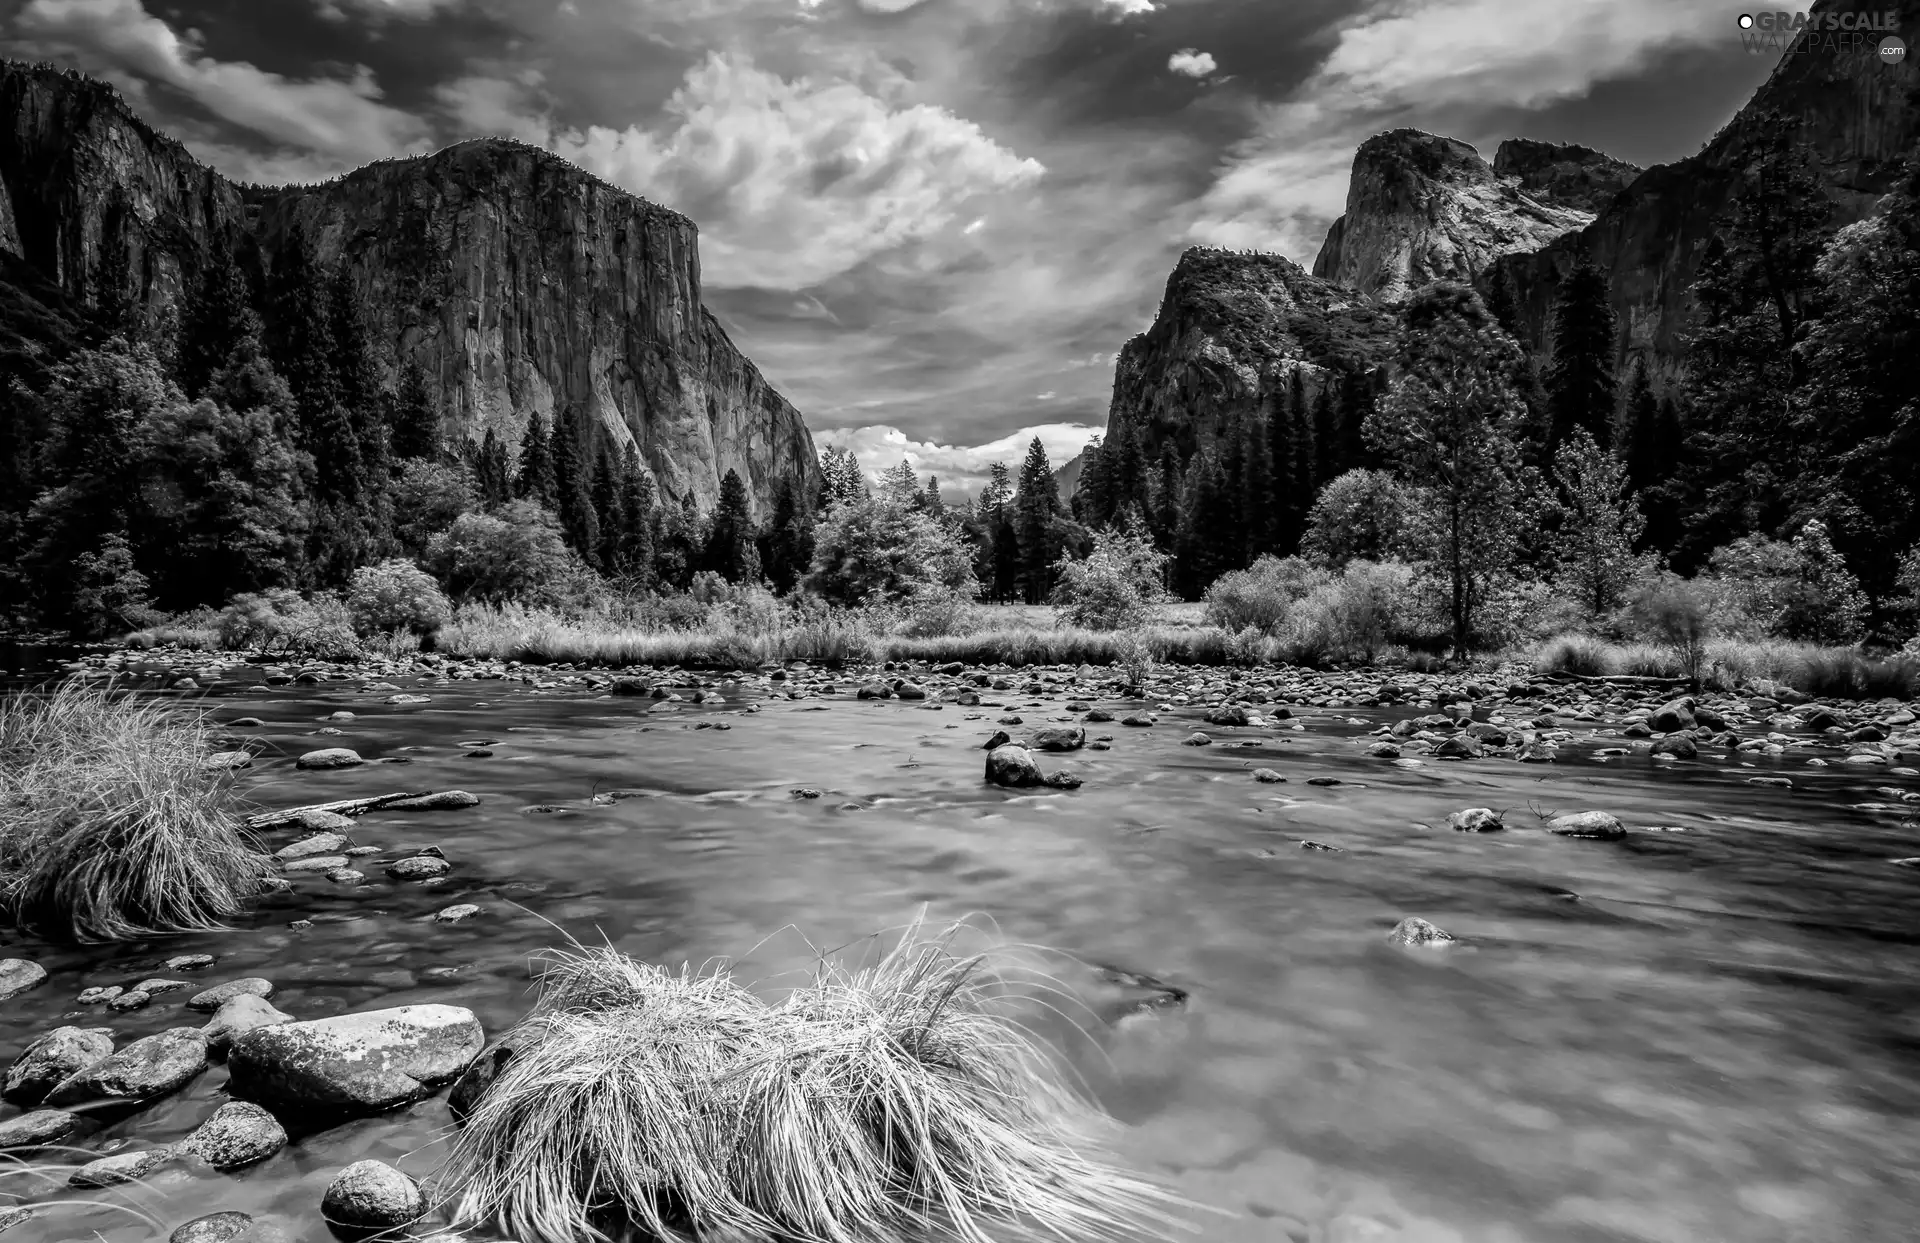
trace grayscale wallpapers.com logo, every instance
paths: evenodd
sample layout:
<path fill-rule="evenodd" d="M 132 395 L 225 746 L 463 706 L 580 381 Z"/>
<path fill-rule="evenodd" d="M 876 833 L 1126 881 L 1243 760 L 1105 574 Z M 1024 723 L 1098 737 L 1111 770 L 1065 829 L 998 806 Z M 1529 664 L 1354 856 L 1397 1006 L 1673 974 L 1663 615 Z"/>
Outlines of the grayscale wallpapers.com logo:
<path fill-rule="evenodd" d="M 1884 64 L 1898 64 L 1907 57 L 1907 43 L 1897 32 L 1901 23 L 1897 11 L 1876 12 L 1761 12 L 1740 14 L 1737 21 L 1744 48 L 1750 53 L 1780 55 L 1824 52 L 1869 55 Z"/>

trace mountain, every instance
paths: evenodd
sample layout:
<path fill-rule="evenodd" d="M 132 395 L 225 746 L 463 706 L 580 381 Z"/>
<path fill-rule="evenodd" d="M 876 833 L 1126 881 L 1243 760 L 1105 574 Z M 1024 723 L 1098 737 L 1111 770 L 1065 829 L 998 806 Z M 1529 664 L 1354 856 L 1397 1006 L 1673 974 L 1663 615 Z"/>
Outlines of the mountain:
<path fill-rule="evenodd" d="M 1599 212 L 1643 171 L 1639 167 L 1578 144 L 1559 144 L 1524 138 L 1506 140 L 1497 148 L 1491 170 L 1497 178 L 1511 179 L 1518 189 L 1543 203 L 1576 209 L 1591 214 Z"/>
<path fill-rule="evenodd" d="M 1920 134 L 1920 112 L 1914 94 L 1920 75 L 1911 57 L 1883 64 L 1870 44 L 1860 50 L 1788 53 L 1745 106 L 1692 157 L 1648 169 L 1617 193 L 1585 228 L 1532 252 L 1501 256 L 1482 277 L 1482 284 L 1504 279 L 1515 296 L 1518 332 L 1533 347 L 1543 346 L 1560 281 L 1581 258 L 1593 262 L 1610 278 L 1623 358 L 1647 357 L 1656 374 L 1672 377 L 1684 363 L 1685 337 L 1695 314 L 1689 291 L 1717 224 L 1757 151 L 1785 125 L 1810 149 L 1812 171 L 1821 179 L 1842 223 L 1860 219 L 1893 184 Z M 1820 0 L 1812 13 L 1895 13 L 1901 30 L 1920 29 L 1920 0 Z"/>
<path fill-rule="evenodd" d="M 1057 492 L 1063 504 L 1070 504 L 1073 496 L 1078 487 L 1085 464 L 1085 450 L 1052 472 Z"/>
<path fill-rule="evenodd" d="M 636 443 L 666 499 L 714 504 L 725 471 L 737 469 L 762 515 L 783 476 L 817 483 L 818 461 L 802 418 L 743 355 L 702 300 L 697 228 L 688 218 L 616 188 L 541 149 L 495 138 L 461 143 L 428 156 L 382 161 L 317 186 L 236 186 L 140 120 L 109 85 L 67 71 L 0 62 L 0 307 L 22 306 L 20 320 L 58 300 L 84 307 L 123 297 L 149 325 L 176 309 L 210 256 L 226 250 L 258 284 L 297 232 L 323 267 L 344 263 L 367 306 L 377 360 L 393 383 L 407 358 L 418 362 L 438 391 L 446 433 L 478 439 L 490 428 L 515 445 L 531 417 L 575 404 L 599 422 L 618 444 Z"/>
<path fill-rule="evenodd" d="M 1315 398 L 1345 373 L 1365 373 L 1392 352 L 1393 314 L 1347 288 L 1309 274 L 1284 256 L 1196 247 L 1184 252 L 1170 276 L 1153 325 L 1119 350 L 1105 441 L 1111 445 L 1123 424 L 1136 435 L 1150 464 L 1169 442 L 1183 460 L 1254 418 L 1267 419 L 1275 402 L 1284 400 L 1298 372 L 1305 395 Z"/>
<path fill-rule="evenodd" d="M 1412 290 L 1437 279 L 1469 280 L 1498 256 L 1538 248 L 1592 220 L 1591 211 L 1574 205 L 1582 176 L 1601 184 L 1618 177 L 1609 158 L 1590 151 L 1586 160 L 1572 154 L 1585 148 L 1561 148 L 1551 154 L 1527 148 L 1506 153 L 1515 174 L 1502 175 L 1465 142 L 1412 129 L 1398 129 L 1370 138 L 1359 147 L 1354 159 L 1345 214 L 1334 223 L 1314 263 L 1313 274 L 1386 302 L 1401 302 Z"/>

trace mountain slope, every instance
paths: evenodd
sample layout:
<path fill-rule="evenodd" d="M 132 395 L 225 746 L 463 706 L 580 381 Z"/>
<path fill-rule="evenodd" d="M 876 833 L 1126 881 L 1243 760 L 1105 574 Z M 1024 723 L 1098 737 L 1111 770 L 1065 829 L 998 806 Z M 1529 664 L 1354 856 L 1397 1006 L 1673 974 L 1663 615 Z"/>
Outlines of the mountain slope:
<path fill-rule="evenodd" d="M 181 300 L 209 255 L 225 249 L 258 279 L 298 230 L 324 267 L 344 261 L 367 304 L 376 355 L 391 381 L 406 358 L 416 360 L 438 387 L 447 433 L 479 439 L 489 427 L 515 445 L 535 412 L 548 418 L 571 402 L 595 417 L 619 443 L 636 442 L 667 500 L 690 496 L 711 507 L 726 469 L 737 469 L 763 515 L 781 477 L 817 481 L 816 453 L 801 416 L 738 350 L 702 302 L 696 227 L 684 217 L 608 185 L 548 152 L 499 139 L 462 143 L 425 157 L 380 162 L 318 186 L 236 187 L 140 121 L 108 86 L 70 73 L 9 63 L 0 66 L 0 245 L 77 303 L 94 304 L 118 286 L 151 323 Z"/>

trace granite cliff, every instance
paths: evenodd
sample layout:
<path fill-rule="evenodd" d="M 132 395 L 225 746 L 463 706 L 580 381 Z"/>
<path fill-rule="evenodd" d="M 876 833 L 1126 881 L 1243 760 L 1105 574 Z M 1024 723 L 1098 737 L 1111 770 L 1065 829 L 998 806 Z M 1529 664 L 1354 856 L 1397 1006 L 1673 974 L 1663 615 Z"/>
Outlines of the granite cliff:
<path fill-rule="evenodd" d="M 497 139 L 461 143 L 428 156 L 377 163 L 318 186 L 235 186 L 142 122 L 107 85 L 68 72 L 9 63 L 0 70 L 0 253 L 0 281 L 32 273 L 83 306 L 118 297 L 153 323 L 193 288 L 206 257 L 225 249 L 258 278 L 298 230 L 323 266 L 344 262 L 369 309 L 376 355 L 391 379 L 406 359 L 417 360 L 438 389 L 448 434 L 480 438 L 488 428 L 515 444 L 532 415 L 575 404 L 601 423 L 617 443 L 636 442 L 666 498 L 712 505 L 725 471 L 736 469 L 764 514 L 781 478 L 817 481 L 815 450 L 799 412 L 768 384 L 702 303 L 696 226 L 683 216 L 606 184 L 549 152 Z"/>
<path fill-rule="evenodd" d="M 1542 346 L 1560 282 L 1580 259 L 1590 260 L 1610 277 L 1623 357 L 1647 357 L 1656 375 L 1673 376 L 1684 366 L 1685 338 L 1695 315 L 1690 290 L 1708 243 L 1758 148 L 1785 125 L 1802 141 L 1842 223 L 1859 219 L 1893 186 L 1902 161 L 1920 138 L 1920 110 L 1913 95 L 1920 77 L 1912 58 L 1884 64 L 1870 45 L 1854 50 L 1787 53 L 1747 104 L 1692 157 L 1648 169 L 1615 195 L 1583 229 L 1534 251 L 1502 256 L 1480 281 L 1506 280 L 1515 296 L 1518 330 L 1532 347 Z M 1896 12 L 1902 31 L 1920 30 L 1920 0 L 1820 0 L 1813 13 Z"/>
<path fill-rule="evenodd" d="M 1500 175 L 1467 143 L 1411 129 L 1399 129 L 1372 137 L 1360 146 L 1354 159 L 1345 214 L 1336 221 L 1314 263 L 1313 274 L 1388 303 L 1402 302 L 1412 290 L 1437 279 L 1469 280 L 1500 255 L 1536 249 L 1591 220 L 1591 212 L 1567 204 L 1574 177 L 1559 178 L 1561 199 L 1536 197 L 1536 190 L 1556 186 L 1546 160 L 1526 161 L 1528 176 Z"/>
<path fill-rule="evenodd" d="M 1170 277 L 1153 325 L 1119 350 L 1106 436 L 1109 443 L 1122 424 L 1132 428 L 1151 462 L 1171 442 L 1183 460 L 1257 417 L 1265 420 L 1275 402 L 1284 400 L 1298 372 L 1305 395 L 1314 399 L 1344 373 L 1366 373 L 1392 352 L 1393 315 L 1350 290 L 1310 274 L 1282 256 L 1194 247 L 1183 254 Z"/>

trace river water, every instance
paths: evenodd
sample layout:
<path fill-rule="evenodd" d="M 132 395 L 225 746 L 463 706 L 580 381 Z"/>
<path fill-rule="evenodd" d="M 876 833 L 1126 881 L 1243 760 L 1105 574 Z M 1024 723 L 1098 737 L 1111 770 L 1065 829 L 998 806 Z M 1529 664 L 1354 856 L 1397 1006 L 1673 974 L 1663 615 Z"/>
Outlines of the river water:
<path fill-rule="evenodd" d="M 1896 1243 L 1920 1232 L 1920 875 L 1886 861 L 1920 853 L 1920 820 L 1853 808 L 1920 779 L 1777 759 L 1595 757 L 1614 737 L 1575 741 L 1549 766 L 1494 759 L 1403 768 L 1365 757 L 1358 739 L 1416 709 L 1304 710 L 1278 728 L 1211 729 L 1213 746 L 1181 746 L 1202 709 L 1173 709 L 1149 730 L 1107 725 L 1113 749 L 1054 758 L 1086 779 L 1081 790 L 1014 793 L 983 784 L 981 741 L 1007 711 L 1033 724 L 1069 717 L 1062 699 L 1000 693 L 987 706 L 769 699 L 736 684 L 699 706 L 466 681 L 423 687 L 432 703 L 385 707 L 378 693 L 322 687 L 213 692 L 220 717 L 261 716 L 249 793 L 270 808 L 398 790 L 469 789 L 484 801 L 470 810 L 364 816 L 355 839 L 390 852 L 436 843 L 456 866 L 436 887 L 389 883 L 372 856 L 356 889 L 306 875 L 233 932 L 81 950 L 13 939 L 4 952 L 41 961 L 53 978 L 0 1007 L 0 1057 L 59 1022 L 112 1026 L 119 1043 L 191 1021 L 176 992 L 128 1015 L 75 1006 L 82 987 L 133 983 L 176 953 L 217 954 L 203 981 L 264 974 L 296 1018 L 423 1001 L 468 1005 L 498 1035 L 530 1004 L 531 958 L 568 935 L 664 964 L 731 955 L 746 977 L 776 981 L 820 947 L 841 946 L 912 919 L 975 916 L 985 939 L 1045 946 L 1187 989 L 1189 1003 L 1096 1026 L 1093 1040 L 1053 1032 L 1124 1132 L 1124 1158 L 1199 1203 L 1192 1239 L 1305 1243 Z M 272 1216 L 300 1243 L 328 1239 L 317 1208 L 327 1181 L 350 1160 L 377 1156 L 425 1178 L 444 1154 L 445 1098 L 306 1137 L 266 1164 L 230 1177 L 165 1171 L 140 1187 L 84 1194 L 146 1215 L 68 1206 L 17 1229 L 26 1238 L 144 1240 L 217 1209 Z M 218 1065 L 183 1092 L 86 1141 L 93 1150 L 179 1139 L 222 1099 Z M 1531 811 L 1611 810 L 1634 829 L 1624 842 L 1570 841 L 1538 831 Z M 292 756 L 328 744 L 410 761 L 325 773 L 296 772 Z M 1405 915 L 1427 917 L 1461 939 L 1440 952 L 1390 946 L 1385 934 Z M 1508 833 L 1450 833 L 1446 813 L 1471 805 L 1510 809 Z M 1124 1012 L 1125 990 L 1092 983 L 1084 996 L 1096 1016 Z M 0 1190 L 37 1199 L 72 1194 L 20 1172 Z M 456 901 L 480 904 L 481 916 L 446 926 L 431 913 Z M 338 738 L 309 737 L 339 708 L 359 713 Z M 1744 778 L 1780 770 L 1794 790 L 1754 788 Z M 1254 783 L 1254 766 L 1277 768 L 1286 784 Z"/>

